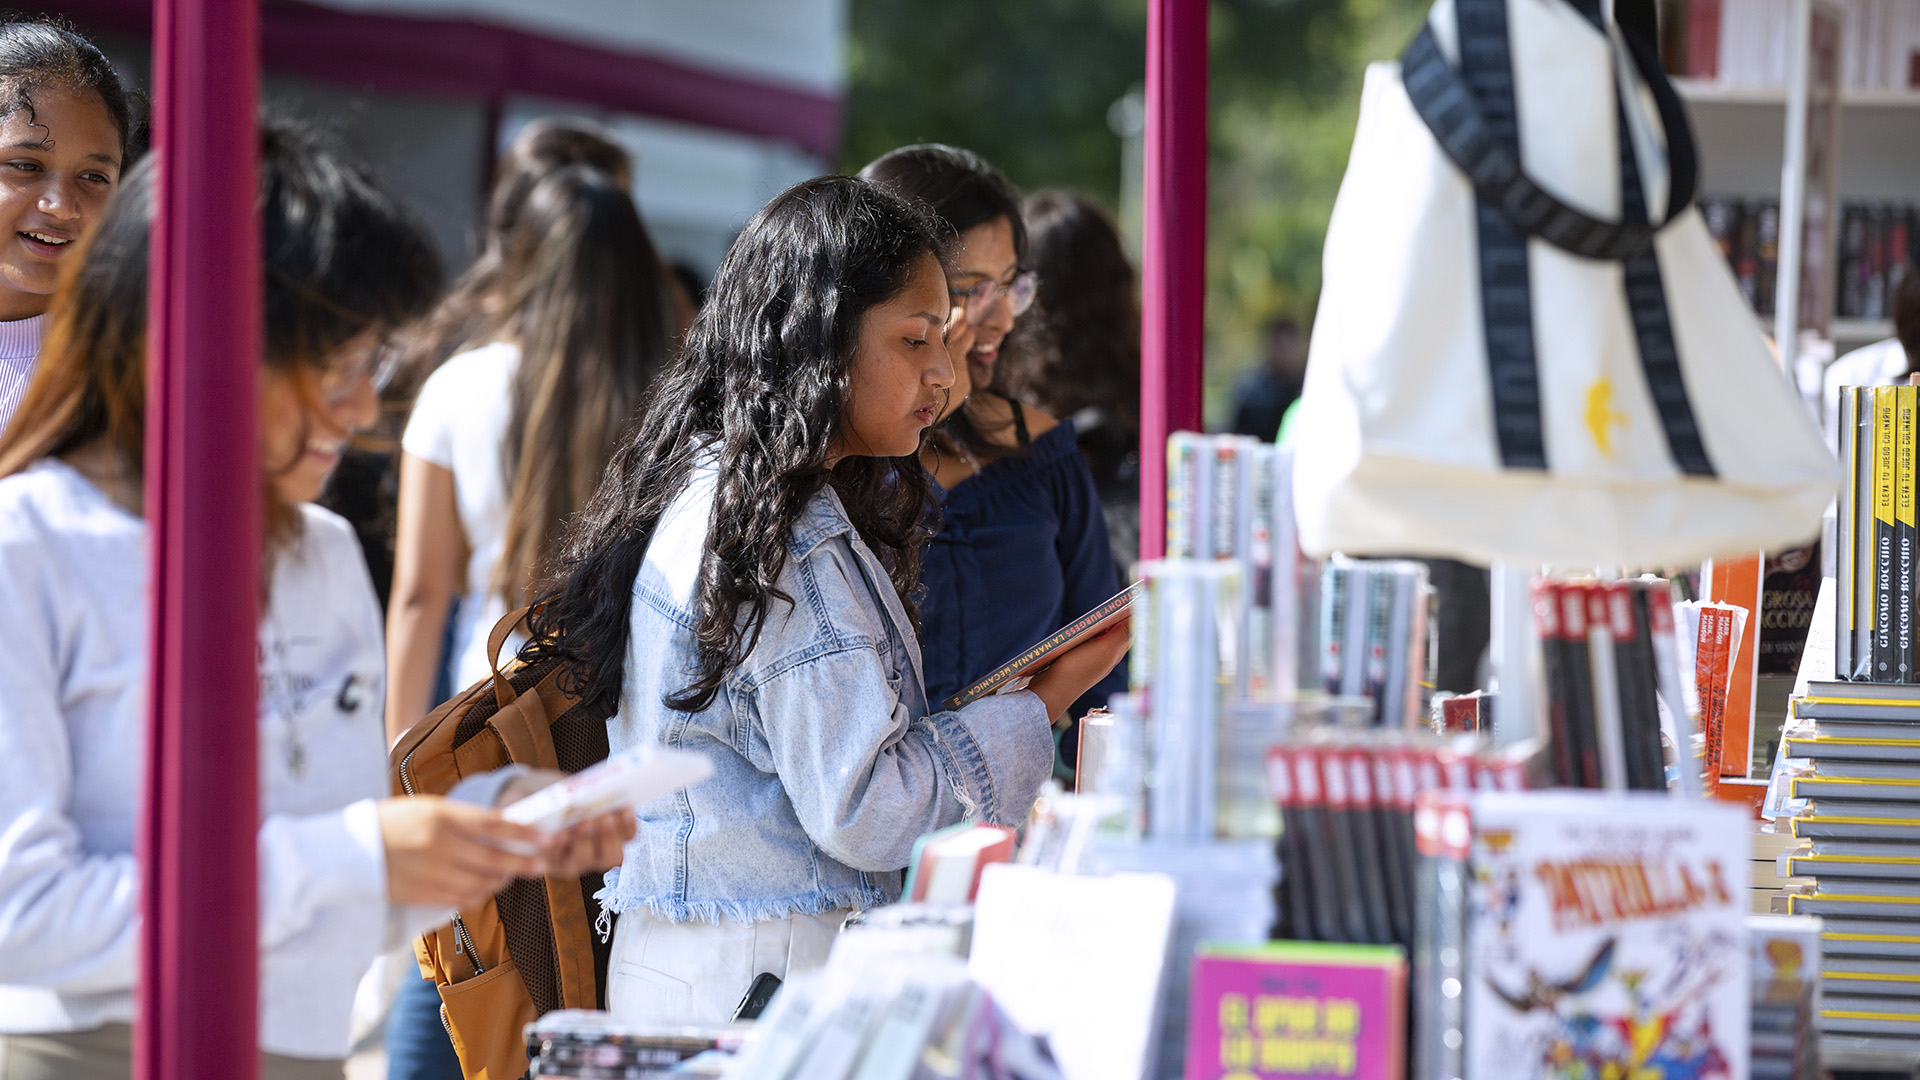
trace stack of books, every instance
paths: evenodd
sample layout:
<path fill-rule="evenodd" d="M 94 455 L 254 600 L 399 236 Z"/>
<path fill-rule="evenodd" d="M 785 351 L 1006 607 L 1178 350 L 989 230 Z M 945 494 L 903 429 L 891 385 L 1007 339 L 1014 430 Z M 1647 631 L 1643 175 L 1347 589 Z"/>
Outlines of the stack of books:
<path fill-rule="evenodd" d="M 1422 792 L 1521 791 L 1525 786 L 1523 748 L 1501 751 L 1474 739 L 1441 739 L 1429 735 L 1320 729 L 1276 745 L 1268 753 L 1268 784 L 1281 813 L 1282 829 L 1275 846 L 1282 873 L 1275 890 L 1275 938 L 1291 940 L 1411 945 L 1416 909 L 1415 805 Z"/>
<path fill-rule="evenodd" d="M 1794 700 L 1783 755 L 1807 762 L 1790 783 L 1793 835 L 1805 844 L 1785 858 L 1788 874 L 1813 880 L 1789 892 L 1788 911 L 1824 919 L 1822 975 L 1824 1037 L 1838 1049 L 1866 1053 L 1920 1054 L 1920 686 L 1812 681 L 1805 696 Z"/>
<path fill-rule="evenodd" d="M 1356 560 L 1334 555 L 1323 567 L 1319 595 L 1320 687 L 1330 695 L 1367 698 L 1374 703 L 1373 726 L 1398 728 L 1418 725 L 1426 713 L 1425 665 L 1430 645 L 1429 612 L 1434 595 L 1424 564 L 1408 561 Z"/>
<path fill-rule="evenodd" d="M 1241 692 L 1251 701 L 1291 697 L 1299 682 L 1302 568 L 1292 507 L 1292 451 L 1245 436 L 1176 432 L 1168 439 L 1166 559 L 1185 561 L 1232 561 L 1242 566 L 1245 580 L 1245 631 L 1236 644 Z"/>
<path fill-rule="evenodd" d="M 1915 207 L 1910 203 L 1878 201 L 1848 201 L 1842 204 L 1837 251 L 1835 315 L 1842 318 L 1885 319 L 1892 316 L 1895 295 L 1906 276 L 1911 257 Z M 1776 199 L 1705 198 L 1699 201 L 1702 213 L 1747 302 L 1761 315 L 1773 315 L 1779 232 L 1779 208 Z"/>
<path fill-rule="evenodd" d="M 1661 7 L 1661 52 L 1670 73 L 1741 87 L 1785 86 L 1790 74 L 1794 24 L 1792 0 L 1663 0 Z M 1920 86 L 1920 7 L 1909 0 L 1841 0 L 1840 82 L 1846 88 L 1896 90 Z"/>
<path fill-rule="evenodd" d="M 628 1078 L 646 1080 L 657 1077 L 717 1077 L 744 1040 L 744 1028 L 675 1028 L 629 1023 L 602 1011 L 562 1010 L 547 1013 L 525 1027 L 530 1077 Z"/>
<path fill-rule="evenodd" d="M 1916 420 L 1920 407 L 1920 389 L 1913 386 L 1845 387 L 1840 389 L 1836 449 L 1846 475 L 1836 510 L 1835 576 L 1836 580 L 1835 674 L 1849 682 L 1914 683 L 1920 679 L 1914 652 L 1914 599 L 1920 563 L 1916 558 Z"/>
<path fill-rule="evenodd" d="M 1752 986 L 1752 1027 L 1750 1075 L 1754 1080 L 1816 1080 L 1821 1074 L 1818 1033 L 1819 985 L 1823 927 L 1820 919 L 1802 916 L 1752 915 L 1747 919 Z"/>
<path fill-rule="evenodd" d="M 1915 206 L 1909 203 L 1851 202 L 1842 203 L 1838 258 L 1839 263 L 1835 314 L 1841 317 L 1880 319 L 1892 317 L 1895 297 L 1908 272 L 1911 257 Z"/>
<path fill-rule="evenodd" d="M 1543 579 L 1534 584 L 1534 610 L 1542 644 L 1549 709 L 1550 759 L 1555 786 L 1615 790 L 1667 790 L 1667 745 L 1673 745 L 1675 758 L 1691 755 L 1691 739 L 1679 736 L 1688 713 L 1677 646 L 1672 593 L 1666 580 L 1594 581 Z"/>
<path fill-rule="evenodd" d="M 1700 209 L 1711 234 L 1732 271 L 1741 293 L 1757 314 L 1773 315 L 1779 236 L 1779 208 L 1776 199 L 1750 199 L 1709 198 L 1700 200 Z"/>
<path fill-rule="evenodd" d="M 1237 560 L 1210 561 L 1169 559 L 1145 561 L 1136 567 L 1137 580 L 1145 586 L 1130 622 L 1134 642 L 1128 671 L 1146 716 L 1146 752 L 1155 781 L 1147 793 L 1148 830 L 1152 838 L 1196 842 L 1213 839 L 1217 832 L 1219 737 L 1226 706 L 1245 691 L 1238 642 L 1247 617 L 1244 564 Z"/>

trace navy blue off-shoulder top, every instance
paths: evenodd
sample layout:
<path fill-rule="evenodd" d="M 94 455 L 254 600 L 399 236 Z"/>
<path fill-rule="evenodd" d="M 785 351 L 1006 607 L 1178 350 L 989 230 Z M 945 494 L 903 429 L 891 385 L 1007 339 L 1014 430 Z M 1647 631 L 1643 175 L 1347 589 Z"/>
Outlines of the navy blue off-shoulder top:
<path fill-rule="evenodd" d="M 997 460 L 948 490 L 933 485 L 943 513 L 940 530 L 927 546 L 922 568 L 921 643 L 929 704 L 937 710 L 946 699 L 1113 595 L 1124 585 L 1115 567 L 1095 482 L 1077 447 L 1072 423 L 1064 421 L 1033 440 L 1024 455 Z M 1071 712 L 1076 718 L 1127 687 L 1126 662 L 1076 702 Z"/>

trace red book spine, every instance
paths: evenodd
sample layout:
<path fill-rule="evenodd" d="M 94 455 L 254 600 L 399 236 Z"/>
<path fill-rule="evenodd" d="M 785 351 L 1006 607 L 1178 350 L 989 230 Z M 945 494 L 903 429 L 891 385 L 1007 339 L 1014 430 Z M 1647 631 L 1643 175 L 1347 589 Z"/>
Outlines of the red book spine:
<path fill-rule="evenodd" d="M 1722 0 L 1690 0 L 1687 9 L 1687 58 L 1685 74 L 1691 78 L 1712 79 L 1718 76 L 1718 57 L 1721 32 Z"/>

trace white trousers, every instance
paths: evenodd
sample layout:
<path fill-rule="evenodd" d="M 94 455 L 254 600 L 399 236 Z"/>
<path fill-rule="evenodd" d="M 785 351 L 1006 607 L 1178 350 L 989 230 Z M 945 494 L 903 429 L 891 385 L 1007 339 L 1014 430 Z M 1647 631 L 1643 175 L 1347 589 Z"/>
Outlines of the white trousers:
<path fill-rule="evenodd" d="M 640 909 L 623 913 L 616 922 L 609 963 L 607 1002 L 609 1011 L 624 1021 L 662 1025 L 714 1025 L 728 1022 L 757 977 L 770 973 L 784 981 L 792 974 L 823 966 L 848 910 L 747 923 L 724 920 L 718 925 L 699 922 L 670 923 Z"/>

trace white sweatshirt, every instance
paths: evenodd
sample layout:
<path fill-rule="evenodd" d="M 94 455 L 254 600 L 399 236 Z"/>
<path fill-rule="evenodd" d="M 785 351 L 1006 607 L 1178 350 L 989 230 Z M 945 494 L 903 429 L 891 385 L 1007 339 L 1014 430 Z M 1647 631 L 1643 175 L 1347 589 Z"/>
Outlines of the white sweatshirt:
<path fill-rule="evenodd" d="M 146 524 L 117 506 L 65 463 L 50 460 L 0 482 L 0 732 L 0 1034 L 75 1031 L 132 1018 L 139 903 L 133 851 L 136 813 L 141 801 L 146 654 Z M 383 647 L 377 601 L 354 534 L 344 520 L 308 505 L 301 540 L 275 560 L 268 614 L 260 628 L 261 884 L 261 1046 L 270 1052 L 310 1058 L 344 1058 L 354 988 L 374 955 L 422 920 L 389 918 L 376 799 L 386 794 Z"/>
<path fill-rule="evenodd" d="M 44 314 L 24 319 L 0 322 L 0 430 L 6 426 L 21 399 L 35 369 L 39 348 L 50 316 Z"/>

